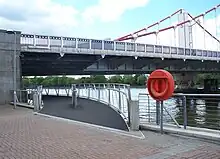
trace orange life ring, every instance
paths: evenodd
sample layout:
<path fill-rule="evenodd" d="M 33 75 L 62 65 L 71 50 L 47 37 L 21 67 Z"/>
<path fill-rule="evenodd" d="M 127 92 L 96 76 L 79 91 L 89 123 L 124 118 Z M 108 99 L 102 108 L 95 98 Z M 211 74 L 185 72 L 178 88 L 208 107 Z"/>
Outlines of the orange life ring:
<path fill-rule="evenodd" d="M 172 96 L 172 95 L 174 91 L 174 81 L 173 77 L 168 71 L 159 69 L 154 71 L 150 74 L 150 75 L 146 84 L 148 91 L 150 95 L 153 99 L 158 100 L 160 101 L 165 100 Z M 161 89 L 163 89 L 159 91 L 154 87 L 156 86 L 162 86 Z M 163 80 L 163 84 L 162 82 L 161 85 L 159 83 L 155 83 L 159 81 L 157 80 Z"/>
<path fill-rule="evenodd" d="M 165 96 L 167 92 L 169 87 L 168 86 L 169 84 L 167 79 L 163 79 L 165 80 L 165 89 L 161 92 L 157 92 L 154 88 L 155 82 L 158 80 L 155 79 L 154 81 L 153 79 L 150 85 L 150 89 L 152 94 L 155 98 L 159 98 Z"/>

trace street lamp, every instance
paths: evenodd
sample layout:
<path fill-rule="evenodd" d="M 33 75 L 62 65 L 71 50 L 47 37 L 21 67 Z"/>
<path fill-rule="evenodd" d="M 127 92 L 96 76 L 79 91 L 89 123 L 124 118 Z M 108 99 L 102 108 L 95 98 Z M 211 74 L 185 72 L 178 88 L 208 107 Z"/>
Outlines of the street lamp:
<path fill-rule="evenodd" d="M 16 86 L 17 88 L 16 83 L 16 73 L 17 75 L 16 67 L 17 63 L 16 58 L 17 54 L 16 56 L 16 43 L 17 45 L 16 38 L 16 34 L 17 36 L 16 31 L 11 30 L 7 30 L 7 33 L 10 34 L 14 34 L 14 45 L 13 60 L 13 65 L 14 63 L 13 70 L 13 93 L 14 107 L 15 110 L 16 106 L 16 96 L 17 98 L 16 91 Z"/>

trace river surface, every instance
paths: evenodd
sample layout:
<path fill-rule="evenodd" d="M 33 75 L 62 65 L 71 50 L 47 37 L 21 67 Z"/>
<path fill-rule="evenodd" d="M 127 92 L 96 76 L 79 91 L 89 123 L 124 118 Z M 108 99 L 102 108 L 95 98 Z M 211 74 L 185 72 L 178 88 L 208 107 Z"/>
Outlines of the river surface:
<path fill-rule="evenodd" d="M 218 97 L 214 98 L 206 97 L 199 98 L 195 97 L 187 97 L 186 103 L 187 111 L 187 125 L 191 126 L 202 127 L 220 130 L 220 98 Z M 151 97 L 147 96 L 147 90 L 143 88 L 131 88 L 131 100 L 139 100 L 139 106 L 140 118 L 141 122 L 150 122 L 155 123 L 156 119 L 156 102 Z M 164 102 L 164 106 L 166 110 L 164 110 L 164 119 L 166 123 L 173 123 L 171 116 L 180 124 L 183 125 L 183 112 L 184 112 L 182 99 L 178 98 L 172 98 Z M 127 105 L 125 95 L 121 94 L 119 98 L 118 92 L 111 92 L 111 99 L 110 97 L 111 102 L 114 106 L 119 107 L 119 99 L 122 106 L 121 110 L 126 114 L 127 112 Z M 103 100 L 108 101 L 108 90 L 101 90 L 100 96 Z M 99 91 L 95 90 L 90 91 L 89 93 L 91 97 L 98 96 L 98 92 Z M 88 90 L 80 89 L 80 94 L 87 96 L 88 94 Z M 59 94 L 66 94 L 66 90 L 60 90 Z M 50 90 L 50 94 L 56 94 L 56 90 Z M 123 91 L 127 94 L 126 90 Z M 141 92 L 144 95 L 140 95 Z M 45 94 L 45 92 L 42 93 Z"/>

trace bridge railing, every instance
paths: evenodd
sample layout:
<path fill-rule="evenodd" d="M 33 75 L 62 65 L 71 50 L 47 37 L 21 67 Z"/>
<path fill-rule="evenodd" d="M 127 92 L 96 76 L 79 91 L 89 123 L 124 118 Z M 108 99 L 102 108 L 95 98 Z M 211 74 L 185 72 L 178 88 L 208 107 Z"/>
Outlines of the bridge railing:
<path fill-rule="evenodd" d="M 105 40 L 89 39 L 70 37 L 65 37 L 47 36 L 41 35 L 21 34 L 21 45 L 28 48 L 39 48 L 49 49 L 57 52 L 64 53 L 72 53 L 77 51 L 78 53 L 85 52 L 85 49 L 90 50 L 101 50 L 103 55 L 104 52 L 109 53 L 112 51 L 117 52 L 126 52 L 135 53 L 132 55 L 140 55 L 141 53 L 145 53 L 141 55 L 152 54 L 157 55 L 161 57 L 177 57 L 181 56 L 181 57 L 185 56 L 189 58 L 198 59 L 207 59 L 219 61 L 218 60 L 220 57 L 220 52 L 216 50 L 208 50 L 194 49 L 177 47 L 160 45 L 146 44 L 127 42 L 111 41 Z M 164 55 L 165 56 L 161 56 L 161 54 Z"/>
<path fill-rule="evenodd" d="M 183 126 L 183 128 L 187 128 L 187 126 L 211 129 L 220 130 L 220 94 L 175 94 L 169 99 L 164 102 L 164 109 L 163 122 L 166 124 L 177 125 L 175 126 L 179 127 Z M 160 125 L 160 108 L 158 103 L 154 100 L 147 94 L 141 93 L 138 97 L 139 108 L 140 112 L 140 120 L 141 124 L 152 123 L 150 124 L 155 124 Z"/>
<path fill-rule="evenodd" d="M 41 87 L 37 87 L 36 89 L 32 89 L 16 90 L 15 102 L 16 101 L 15 105 L 19 104 L 20 105 L 27 106 L 31 108 L 37 108 L 35 107 L 36 105 L 36 100 L 34 99 L 35 97 L 36 96 L 39 108 L 37 109 L 41 109 L 42 108 L 44 104 L 42 98 L 42 92 Z M 10 102 L 14 104 L 14 92 L 12 89 L 10 92 L 12 101 Z"/>
<path fill-rule="evenodd" d="M 48 87 L 42 87 L 42 95 L 66 96 L 72 96 L 72 93 L 73 89 L 77 91 L 77 95 L 78 97 L 91 99 L 96 101 L 104 103 L 110 106 L 120 113 L 124 118 L 125 119 L 129 121 L 130 114 L 129 116 L 130 111 L 129 106 L 131 98 L 130 85 L 125 84 L 109 83 L 82 83 L 80 84 L 74 84 L 70 86 L 66 86 Z M 28 90 L 36 90 L 37 86 L 32 86 L 34 87 L 29 87 Z"/>
<path fill-rule="evenodd" d="M 77 92 L 78 97 L 91 99 L 96 101 L 104 103 L 110 106 L 120 113 L 124 118 L 124 119 L 129 120 L 129 109 L 130 95 L 129 97 L 130 91 L 130 86 L 125 84 L 109 83 L 110 84 L 102 83 L 91 84 L 87 83 L 89 84 L 74 84 L 73 87 L 74 88 L 78 91 Z"/>

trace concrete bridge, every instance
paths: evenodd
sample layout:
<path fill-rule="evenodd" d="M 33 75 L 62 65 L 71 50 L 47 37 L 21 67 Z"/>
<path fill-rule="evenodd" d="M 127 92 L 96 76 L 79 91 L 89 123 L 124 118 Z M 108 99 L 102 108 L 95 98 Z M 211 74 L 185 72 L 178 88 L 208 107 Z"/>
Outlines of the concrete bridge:
<path fill-rule="evenodd" d="M 158 68 L 166 69 L 173 73 L 188 72 L 218 72 L 220 71 L 218 63 L 220 58 L 220 52 L 208 50 L 200 50 L 168 46 L 158 45 L 141 44 L 135 43 L 114 41 L 98 40 L 90 39 L 59 37 L 52 36 L 34 35 L 21 34 L 20 36 L 21 57 L 22 75 L 26 76 L 55 75 L 60 75 L 64 74 L 68 75 L 79 74 L 77 75 L 104 74 L 122 74 L 145 73 L 149 73 Z M 44 67 L 44 70 L 39 68 Z"/>
<path fill-rule="evenodd" d="M 120 74 L 149 73 L 158 68 L 165 69 L 173 73 L 177 80 L 179 79 L 186 83 L 193 80 L 195 73 L 202 72 L 219 72 L 220 70 L 219 64 L 220 56 L 220 52 L 207 50 L 201 50 L 168 46 L 143 44 L 124 42 L 76 38 L 33 35 L 21 34 L 21 32 L 1 30 L 0 33 L 1 68 L 0 66 L 1 79 L 0 84 L 1 85 L 0 94 L 2 98 L 0 103 L 4 103 L 9 101 L 9 90 L 13 90 L 14 79 L 16 78 L 16 87 L 20 89 L 20 84 L 21 76 L 64 75 L 106 74 Z"/>

